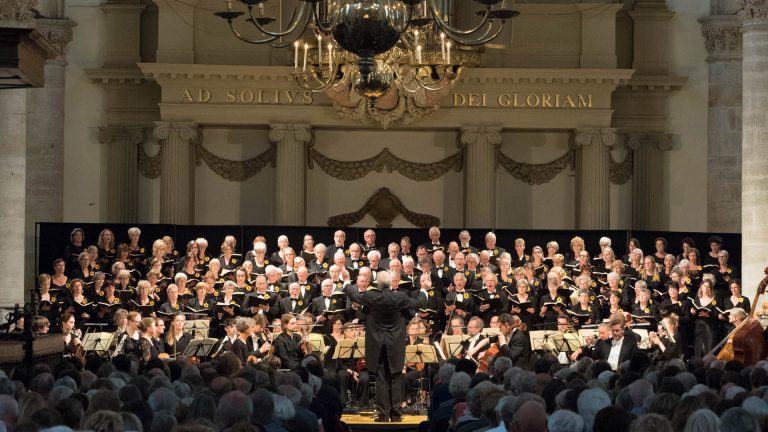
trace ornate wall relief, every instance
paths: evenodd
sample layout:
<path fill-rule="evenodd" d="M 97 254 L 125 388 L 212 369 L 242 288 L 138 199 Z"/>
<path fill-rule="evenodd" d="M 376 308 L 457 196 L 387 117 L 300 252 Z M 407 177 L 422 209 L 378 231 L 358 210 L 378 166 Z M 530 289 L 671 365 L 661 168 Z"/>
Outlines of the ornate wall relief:
<path fill-rule="evenodd" d="M 328 226 L 333 227 L 346 227 L 358 222 L 364 218 L 366 214 L 370 214 L 377 221 L 377 227 L 388 228 L 392 227 L 392 222 L 397 215 L 401 214 L 410 222 L 418 227 L 427 229 L 432 226 L 440 226 L 440 219 L 434 216 L 430 215 L 412 212 L 403 205 L 399 198 L 392 193 L 387 187 L 380 189 L 369 198 L 363 207 L 354 212 L 333 216 L 328 219 Z"/>
<path fill-rule="evenodd" d="M 496 152 L 498 164 L 502 166 L 508 173 L 517 179 L 525 182 L 530 185 L 535 185 L 547 183 L 560 173 L 564 169 L 569 166 L 573 169 L 573 165 L 575 160 L 573 150 L 569 150 L 562 156 L 550 162 L 541 164 L 531 164 L 521 163 L 513 160 L 507 156 L 498 148 Z"/>
<path fill-rule="evenodd" d="M 626 183 L 633 174 L 633 164 L 634 156 L 632 150 L 628 151 L 624 161 L 620 162 L 616 162 L 611 154 L 609 173 L 610 182 L 617 185 L 622 185 Z"/>
<path fill-rule="evenodd" d="M 230 160 L 221 158 L 208 151 L 201 144 L 197 144 L 197 164 L 199 167 L 202 160 L 213 172 L 226 179 L 235 182 L 240 182 L 245 181 L 257 173 L 263 168 L 269 164 L 273 167 L 275 166 L 275 151 L 274 147 L 270 147 L 269 149 L 253 158 L 241 161 Z"/>
<path fill-rule="evenodd" d="M 363 177 L 372 171 L 383 172 L 386 168 L 387 172 L 396 171 L 406 177 L 416 181 L 428 181 L 436 179 L 442 176 L 452 169 L 458 172 L 462 170 L 462 152 L 460 151 L 440 161 L 429 163 L 419 163 L 404 160 L 394 155 L 386 147 L 377 155 L 367 159 L 356 161 L 345 161 L 332 159 L 311 148 L 309 152 L 309 158 L 308 162 L 310 169 L 314 168 L 313 161 L 317 163 L 325 172 L 335 178 L 342 180 L 355 180 Z"/>

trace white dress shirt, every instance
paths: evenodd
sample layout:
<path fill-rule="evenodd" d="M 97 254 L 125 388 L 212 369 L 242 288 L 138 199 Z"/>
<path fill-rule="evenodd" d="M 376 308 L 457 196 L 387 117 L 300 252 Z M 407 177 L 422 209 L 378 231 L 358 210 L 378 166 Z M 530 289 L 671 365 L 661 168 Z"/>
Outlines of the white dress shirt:
<path fill-rule="evenodd" d="M 613 371 L 617 370 L 618 366 L 621 348 L 623 343 L 624 337 L 618 340 L 611 339 L 612 346 L 607 360 Z"/>

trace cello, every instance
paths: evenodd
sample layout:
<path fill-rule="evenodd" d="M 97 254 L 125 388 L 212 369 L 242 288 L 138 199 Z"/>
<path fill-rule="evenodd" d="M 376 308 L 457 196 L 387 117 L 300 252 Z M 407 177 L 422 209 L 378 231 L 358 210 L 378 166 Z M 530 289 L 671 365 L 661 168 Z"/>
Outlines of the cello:
<path fill-rule="evenodd" d="M 755 364 L 768 356 L 768 347 L 763 336 L 763 328 L 758 319 L 754 319 L 754 315 L 757 309 L 757 301 L 760 295 L 764 294 L 768 283 L 768 266 L 763 270 L 766 275 L 759 284 L 755 295 L 750 313 L 746 319 L 741 323 L 709 353 L 714 353 L 719 347 L 725 344 L 717 356 L 717 360 L 728 361 L 735 360 L 747 366 Z"/>

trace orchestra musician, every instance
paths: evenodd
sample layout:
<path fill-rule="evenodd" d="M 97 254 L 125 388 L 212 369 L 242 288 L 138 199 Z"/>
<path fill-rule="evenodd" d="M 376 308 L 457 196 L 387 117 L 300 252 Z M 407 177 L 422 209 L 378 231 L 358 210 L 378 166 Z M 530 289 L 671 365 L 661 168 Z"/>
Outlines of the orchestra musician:
<path fill-rule="evenodd" d="M 77 356 L 79 351 L 82 350 L 82 342 L 80 339 L 79 334 L 75 326 L 75 317 L 70 313 L 65 313 L 62 317 L 62 331 L 64 346 L 64 354 L 70 356 Z"/>
<path fill-rule="evenodd" d="M 302 338 L 297 332 L 297 319 L 296 315 L 289 313 L 284 313 L 281 318 L 281 332 L 274 340 L 274 355 L 279 358 L 281 362 L 281 367 L 285 369 L 292 369 L 300 365 L 300 361 L 305 356 L 301 346 Z M 298 293 L 298 284 L 292 284 L 296 289 Z"/>
<path fill-rule="evenodd" d="M 246 340 L 246 344 L 248 349 L 249 355 L 253 356 L 255 361 L 260 361 L 268 356 L 273 347 L 272 342 L 273 335 L 270 334 L 267 324 L 266 317 L 263 315 L 255 315 L 250 323 L 252 327 L 251 332 L 251 337 Z"/>
<path fill-rule="evenodd" d="M 343 403 L 353 402 L 359 407 L 366 407 L 369 403 L 369 397 L 368 393 L 370 376 L 364 359 L 348 358 L 340 358 L 335 363 L 337 367 L 334 373 L 337 377 L 342 400 Z M 359 326 L 350 322 L 342 324 L 339 319 L 338 321 L 334 321 L 334 325 L 338 325 L 343 335 L 342 339 L 352 340 L 359 337 Z"/>
<path fill-rule="evenodd" d="M 524 369 L 527 367 L 529 358 L 531 354 L 531 348 L 529 339 L 525 332 L 526 328 L 524 323 L 518 316 L 507 313 L 503 313 L 498 318 L 501 334 L 499 337 L 499 355 L 505 356 L 511 359 L 514 365 Z"/>
<path fill-rule="evenodd" d="M 191 333 L 184 331 L 184 325 L 186 321 L 185 315 L 180 312 L 176 312 L 171 317 L 171 324 L 169 327 L 165 337 L 165 352 L 172 357 L 182 354 L 186 349 L 193 337 Z"/>
<path fill-rule="evenodd" d="M 659 324 L 658 328 L 658 332 L 649 332 L 649 339 L 655 352 L 652 353 L 658 363 L 662 364 L 670 360 L 682 357 L 682 347 L 680 343 L 680 337 L 678 331 L 678 318 L 676 314 L 671 314 L 663 319 L 663 324 Z M 667 333 L 668 329 L 671 335 Z"/>
<path fill-rule="evenodd" d="M 255 319 L 247 317 L 237 317 L 235 327 L 238 335 L 234 342 L 231 343 L 231 352 L 240 360 L 243 365 L 247 364 L 250 352 L 246 342 L 251 337 Z"/>
<path fill-rule="evenodd" d="M 468 358 L 472 360 L 477 361 L 483 352 L 488 349 L 489 341 L 482 333 L 484 326 L 483 320 L 478 317 L 473 316 L 467 324 L 467 334 L 469 338 L 463 342 L 462 350 L 461 354 L 464 358 Z"/>
<path fill-rule="evenodd" d="M 155 331 L 152 340 L 155 346 L 158 355 L 165 353 L 164 340 L 162 336 L 165 332 L 165 323 L 163 319 L 159 318 L 155 318 Z"/>
<path fill-rule="evenodd" d="M 147 318 L 142 318 L 138 324 L 138 329 L 141 335 L 138 344 L 138 355 L 140 370 L 143 370 L 149 361 L 158 357 L 158 352 L 154 340 L 156 329 L 155 318 L 151 317 L 145 317 Z"/>
<path fill-rule="evenodd" d="M 406 345 L 411 345 L 428 344 L 429 342 L 427 330 L 423 321 L 419 317 L 414 317 L 408 324 Z M 405 363 L 403 370 L 403 391 L 405 395 L 408 395 L 414 387 L 414 383 L 419 379 L 424 377 L 425 363 Z M 406 397 L 407 400 L 412 401 L 416 400 L 421 395 L 418 395 L 414 398 Z M 421 385 L 418 390 L 427 390 L 426 385 Z"/>
<path fill-rule="evenodd" d="M 621 316 L 611 316 L 610 324 L 612 339 L 598 341 L 596 345 L 596 352 L 600 360 L 607 361 L 613 371 L 617 370 L 619 365 L 623 362 L 630 359 L 637 350 L 637 342 L 635 338 L 625 334 L 625 325 L 626 321 Z"/>
<path fill-rule="evenodd" d="M 125 329 L 125 333 L 123 333 L 118 341 L 117 348 L 117 352 L 128 355 L 139 355 L 139 342 L 141 337 L 141 333 L 139 327 L 142 318 L 139 312 L 132 311 L 127 313 L 127 319 Z"/>

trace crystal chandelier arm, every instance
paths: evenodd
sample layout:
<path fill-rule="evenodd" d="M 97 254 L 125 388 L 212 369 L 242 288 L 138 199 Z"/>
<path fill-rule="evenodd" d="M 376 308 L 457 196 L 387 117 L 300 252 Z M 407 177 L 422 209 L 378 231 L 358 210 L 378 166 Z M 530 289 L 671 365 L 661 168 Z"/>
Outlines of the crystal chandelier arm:
<path fill-rule="evenodd" d="M 307 2 L 302 2 L 302 5 L 298 8 L 298 13 L 296 8 L 293 9 L 291 18 L 288 26 L 285 30 L 273 32 L 268 30 L 259 23 L 259 19 L 254 15 L 252 6 L 248 6 L 248 12 L 252 23 L 257 27 L 259 31 L 266 35 L 276 37 L 274 38 L 285 36 L 295 31 L 299 23 L 303 21 L 303 17 L 308 4 Z M 309 21 L 305 19 L 302 28 L 302 33 Z"/>
<path fill-rule="evenodd" d="M 475 28 L 464 30 L 458 29 L 453 27 L 442 19 L 440 15 L 440 12 L 435 5 L 434 0 L 426 0 L 434 18 L 439 27 L 447 33 L 455 35 L 470 35 L 476 33 L 483 27 L 489 24 L 488 16 L 490 8 L 486 8 L 481 21 Z M 490 23 L 491 27 L 492 23 Z"/>

